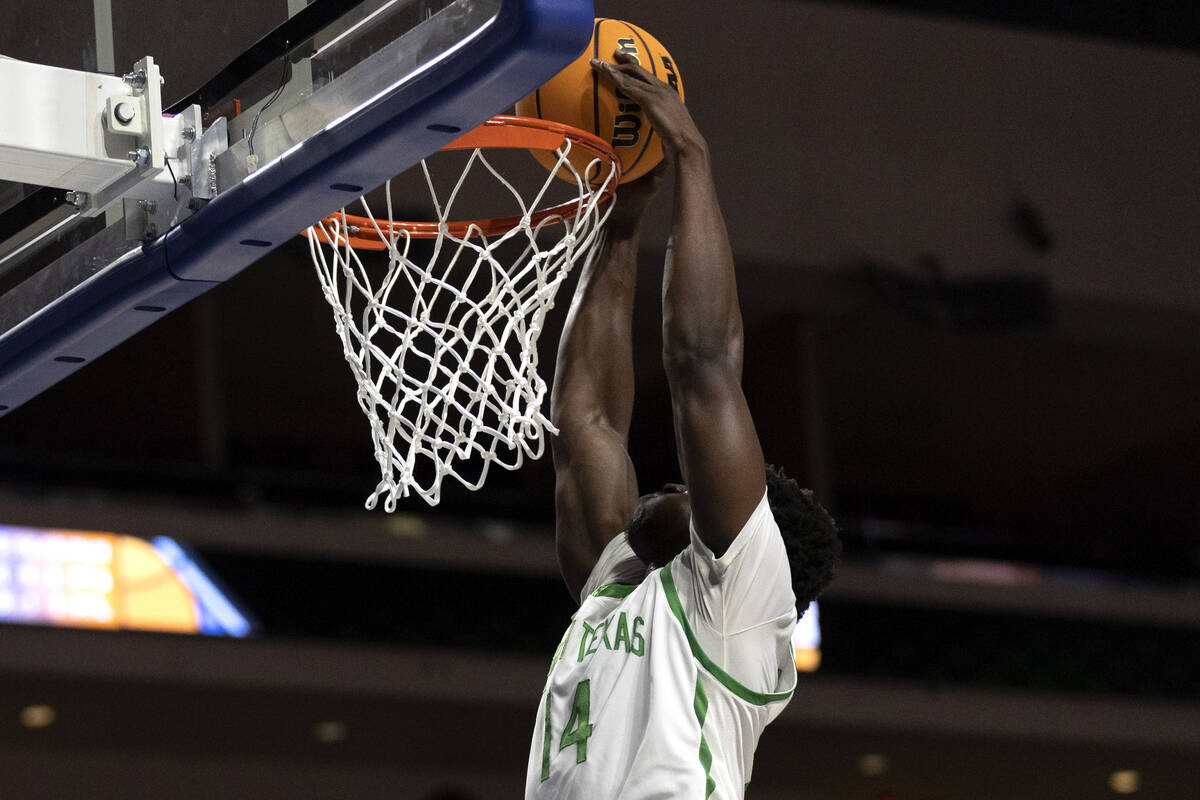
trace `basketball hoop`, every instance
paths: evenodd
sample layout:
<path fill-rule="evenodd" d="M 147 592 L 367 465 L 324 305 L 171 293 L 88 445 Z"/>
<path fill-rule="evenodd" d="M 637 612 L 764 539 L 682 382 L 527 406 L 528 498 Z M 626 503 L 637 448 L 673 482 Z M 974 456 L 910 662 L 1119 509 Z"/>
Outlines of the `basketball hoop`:
<path fill-rule="evenodd" d="M 598 249 L 621 167 L 609 144 L 569 125 L 500 115 L 442 149 L 469 152 L 467 162 L 444 203 L 439 199 L 427 160 L 420 165 L 436 216 L 434 221 L 408 222 L 393 220 L 391 184 L 386 187 L 387 218 L 374 218 L 364 196 L 360 200 L 366 216 L 335 213 L 308 230 L 310 252 L 348 362 L 358 385 L 358 401 L 369 421 L 381 480 L 365 504 L 371 510 L 382 496 L 386 511 L 394 511 L 398 499 L 415 492 L 433 506 L 439 502 L 442 479 L 449 475 L 474 491 L 482 486 L 492 463 L 512 471 L 545 452 L 545 432 L 557 432 L 540 409 L 548 388 L 538 372 L 537 342 L 559 287 L 577 262 L 591 258 Z M 496 181 L 518 204 L 519 215 L 454 221 L 452 211 L 469 176 Z M 523 149 L 555 153 L 558 162 L 538 188 L 522 192 L 493 165 L 484 150 Z M 386 251 L 387 265 L 365 264 L 358 250 Z M 581 149 L 591 157 L 582 173 L 569 159 Z M 566 202 L 552 202 L 553 190 L 573 183 Z M 426 248 L 413 247 L 416 240 L 430 240 Z"/>

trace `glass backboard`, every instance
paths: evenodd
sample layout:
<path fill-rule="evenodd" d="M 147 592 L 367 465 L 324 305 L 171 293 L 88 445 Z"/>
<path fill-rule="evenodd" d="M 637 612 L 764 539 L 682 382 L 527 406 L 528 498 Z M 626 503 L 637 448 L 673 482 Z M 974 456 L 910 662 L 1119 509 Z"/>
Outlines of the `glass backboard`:
<path fill-rule="evenodd" d="M 577 56 L 589 39 L 593 14 L 590 0 L 286 0 L 213 6 L 194 2 L 121 3 L 93 0 L 89 15 L 5 15 L 17 21 L 0 29 L 0 71 L 19 79 L 0 82 L 0 97 L 10 108 L 41 104 L 28 121 L 0 122 L 0 415 L 6 413 L 167 313 L 230 277 L 306 227 L 512 104 Z M 69 152 L 80 116 L 86 120 L 86 155 Z M 70 140 L 50 155 L 38 151 L 42 138 L 57 139 Z M 27 165 L 54 156 L 31 184 Z M 92 171 L 86 185 L 73 159 Z M 30 135 L 35 123 L 47 130 L 45 138 Z M 79 80 L 80 108 L 71 104 Z M 64 157 L 73 168 L 55 172 Z M 125 129 L 121 111 L 134 119 Z"/>

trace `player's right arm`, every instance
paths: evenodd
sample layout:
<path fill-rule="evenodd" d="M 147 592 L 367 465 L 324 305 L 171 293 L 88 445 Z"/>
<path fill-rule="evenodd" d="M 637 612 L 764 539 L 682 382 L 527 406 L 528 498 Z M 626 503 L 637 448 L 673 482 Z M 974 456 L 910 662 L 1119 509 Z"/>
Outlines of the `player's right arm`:
<path fill-rule="evenodd" d="M 622 187 L 606 226 L 605 240 L 595 258 L 585 264 L 560 340 L 551 399 L 551 416 L 560 433 L 551 440 L 556 477 L 556 546 L 560 569 L 569 591 L 576 599 L 606 545 L 625 528 L 633 514 L 638 498 L 636 476 L 626 448 L 634 397 L 632 349 L 632 316 L 640 222 L 644 207 L 656 189 L 660 176 L 654 173 Z"/>
<path fill-rule="evenodd" d="M 741 384 L 743 349 L 743 326 L 736 286 L 733 258 L 717 196 L 706 143 L 677 92 L 651 74 L 626 53 L 614 53 L 615 64 L 593 59 L 592 65 L 626 95 L 641 106 L 662 141 L 666 160 L 674 162 L 675 204 L 663 285 L 663 359 L 671 395 L 679 461 L 689 493 L 692 525 L 700 539 L 718 557 L 727 552 L 767 490 L 762 449 Z"/>

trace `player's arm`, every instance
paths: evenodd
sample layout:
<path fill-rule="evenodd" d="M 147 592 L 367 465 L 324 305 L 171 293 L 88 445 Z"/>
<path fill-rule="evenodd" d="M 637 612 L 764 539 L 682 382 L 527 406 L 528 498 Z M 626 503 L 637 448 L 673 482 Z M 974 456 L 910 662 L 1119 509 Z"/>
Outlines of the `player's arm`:
<path fill-rule="evenodd" d="M 657 187 L 658 174 L 622 186 L 606 226 L 605 238 L 595 258 L 585 263 L 560 340 L 551 400 L 552 421 L 560 432 L 551 442 L 556 475 L 556 545 L 561 572 L 572 596 L 577 598 L 605 545 L 625 528 L 632 516 L 638 498 L 636 476 L 626 448 L 634 397 L 634 383 L 631 328 L 640 222 L 643 209 Z"/>
<path fill-rule="evenodd" d="M 689 490 L 693 522 L 701 539 L 718 557 L 726 551 L 760 501 L 765 490 L 765 471 L 762 451 L 741 386 L 743 333 L 732 255 L 711 172 L 708 148 L 678 94 L 621 53 L 616 66 L 594 62 L 623 92 L 642 106 L 675 166 L 675 207 L 663 287 L 664 364 L 670 388 L 680 465 Z"/>

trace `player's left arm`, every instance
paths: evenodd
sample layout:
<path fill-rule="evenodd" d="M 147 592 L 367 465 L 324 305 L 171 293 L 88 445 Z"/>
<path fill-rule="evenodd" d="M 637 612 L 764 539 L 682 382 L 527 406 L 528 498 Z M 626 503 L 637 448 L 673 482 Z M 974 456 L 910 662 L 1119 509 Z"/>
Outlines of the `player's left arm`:
<path fill-rule="evenodd" d="M 675 206 L 663 286 L 663 359 L 670 389 L 680 464 L 690 495 L 693 524 L 704 543 L 719 557 L 727 550 L 761 500 L 765 491 L 765 466 L 760 442 L 741 386 L 743 355 L 743 327 L 731 250 L 712 175 L 708 146 L 677 93 L 621 53 L 615 66 L 597 62 L 592 63 L 642 107 L 663 142 L 665 156 L 675 164 Z"/>
<path fill-rule="evenodd" d="M 561 335 L 551 398 L 552 421 L 560 431 L 551 441 L 556 477 L 556 545 L 561 572 L 572 596 L 577 599 L 605 546 L 628 525 L 637 501 L 637 480 L 626 446 L 634 401 L 632 321 L 641 219 L 661 180 L 661 171 L 621 187 L 610 211 L 603 240 L 596 255 L 586 262 Z"/>

